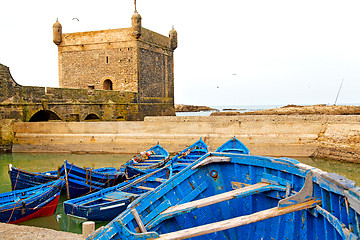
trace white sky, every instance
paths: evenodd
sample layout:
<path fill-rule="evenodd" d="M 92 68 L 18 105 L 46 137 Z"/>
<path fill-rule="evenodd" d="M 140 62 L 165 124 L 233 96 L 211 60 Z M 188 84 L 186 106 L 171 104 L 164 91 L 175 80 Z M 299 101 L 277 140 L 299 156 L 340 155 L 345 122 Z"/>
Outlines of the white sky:
<path fill-rule="evenodd" d="M 229 105 L 301 104 L 334 104 L 341 82 L 344 79 L 338 102 L 344 104 L 360 103 L 360 0 L 224 0 L 220 1 L 208 0 L 137 0 L 137 8 L 142 17 L 142 26 L 167 36 L 173 24 L 178 33 L 178 47 L 175 51 L 175 103 L 212 106 Z M 52 41 L 52 26 L 58 17 L 65 33 L 129 27 L 134 9 L 132 0 L 106 0 L 102 1 L 86 0 L 61 1 L 45 0 L 13 0 L 1 2 L 0 27 L 0 63 L 9 66 L 14 79 L 21 85 L 58 87 L 57 48 Z M 79 18 L 79 22 L 71 18 Z"/>

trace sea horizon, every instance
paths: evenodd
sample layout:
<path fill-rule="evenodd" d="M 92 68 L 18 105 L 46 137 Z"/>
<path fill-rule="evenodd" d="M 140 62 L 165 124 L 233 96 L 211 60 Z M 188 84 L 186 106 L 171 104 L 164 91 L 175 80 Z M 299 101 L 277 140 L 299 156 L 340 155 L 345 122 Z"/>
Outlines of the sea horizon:
<path fill-rule="evenodd" d="M 243 113 L 246 112 L 254 111 L 258 111 L 270 109 L 283 107 L 289 105 L 307 106 L 316 105 L 323 105 L 321 104 L 270 104 L 266 105 L 221 105 L 215 106 L 211 105 L 207 106 L 216 110 L 203 111 L 195 112 L 176 112 L 176 116 L 210 116 L 211 113 L 216 112 L 224 112 L 231 111 Z M 335 105 L 337 105 L 337 106 L 341 105 L 354 106 L 360 106 L 360 103 L 344 104 L 340 103 Z M 329 106 L 334 105 L 332 104 L 323 104 Z"/>

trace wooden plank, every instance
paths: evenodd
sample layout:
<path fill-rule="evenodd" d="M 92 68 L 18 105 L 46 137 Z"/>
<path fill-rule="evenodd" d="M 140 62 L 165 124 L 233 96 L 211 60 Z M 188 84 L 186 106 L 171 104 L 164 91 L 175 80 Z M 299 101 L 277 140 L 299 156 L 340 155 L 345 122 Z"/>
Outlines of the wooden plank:
<path fill-rule="evenodd" d="M 251 186 L 251 184 L 249 184 L 238 182 L 232 181 L 231 184 L 233 189 L 239 189 L 244 187 Z"/>
<path fill-rule="evenodd" d="M 107 198 L 103 198 L 104 200 L 109 201 L 118 201 L 120 199 L 113 199 Z"/>
<path fill-rule="evenodd" d="M 131 212 L 133 215 L 139 227 L 141 232 L 144 233 L 148 232 L 147 231 L 139 215 L 138 214 L 136 209 L 135 208 L 131 210 Z"/>
<path fill-rule="evenodd" d="M 205 181 L 199 185 L 192 191 L 187 195 L 183 197 L 183 199 L 177 204 L 180 204 L 192 201 L 194 199 L 205 190 L 208 186 L 206 181 Z M 149 229 L 150 229 L 155 225 L 165 220 L 176 216 L 182 214 L 182 212 L 177 214 L 173 213 L 166 215 L 161 211 L 160 210 L 160 214 L 159 214 L 146 224 L 146 228 Z M 171 207 L 171 205 L 167 206 L 170 207 Z M 165 210 L 166 208 L 162 209 Z"/>
<path fill-rule="evenodd" d="M 253 223 L 267 219 L 294 212 L 306 209 L 311 208 L 320 203 L 320 200 L 310 200 L 310 201 L 289 206 L 288 207 L 280 208 L 277 207 L 254 213 L 254 214 L 243 216 L 238 217 L 213 223 L 200 226 L 178 231 L 160 235 L 158 240 L 183 239 L 199 236 L 211 233 L 229 229 L 236 227 Z"/>
<path fill-rule="evenodd" d="M 196 168 L 204 166 L 211 163 L 218 162 L 231 162 L 231 157 L 225 157 L 213 156 L 209 156 L 203 160 L 190 168 L 193 170 L 196 169 Z"/>
<path fill-rule="evenodd" d="M 152 188 L 144 186 L 136 186 L 136 188 L 150 191 L 154 190 L 154 188 Z"/>
<path fill-rule="evenodd" d="M 220 194 L 209 197 L 186 203 L 172 207 L 161 213 L 162 214 L 166 214 L 177 211 L 181 211 L 190 208 L 198 208 L 206 206 L 225 201 L 232 199 L 235 195 L 241 194 L 241 193 L 270 185 L 271 184 L 265 183 L 258 183 L 253 185 L 252 185 L 238 189 Z"/>
<path fill-rule="evenodd" d="M 167 181 L 167 179 L 157 178 L 156 177 L 155 181 L 159 182 L 163 182 L 162 183 Z"/>

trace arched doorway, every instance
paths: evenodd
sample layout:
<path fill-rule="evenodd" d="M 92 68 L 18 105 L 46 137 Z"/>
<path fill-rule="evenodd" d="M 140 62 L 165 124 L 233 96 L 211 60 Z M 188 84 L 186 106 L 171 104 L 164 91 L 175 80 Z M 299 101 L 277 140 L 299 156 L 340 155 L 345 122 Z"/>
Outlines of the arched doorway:
<path fill-rule="evenodd" d="M 103 83 L 103 89 L 106 90 L 113 90 L 113 85 L 111 80 L 110 79 L 106 79 Z"/>
<path fill-rule="evenodd" d="M 30 122 L 34 122 L 51 121 L 61 121 L 60 117 L 55 113 L 51 111 L 47 110 L 40 110 L 33 115 L 29 121 Z"/>
<path fill-rule="evenodd" d="M 101 119 L 95 114 L 89 114 L 89 116 L 88 114 L 84 120 L 87 121 L 98 121 Z"/>

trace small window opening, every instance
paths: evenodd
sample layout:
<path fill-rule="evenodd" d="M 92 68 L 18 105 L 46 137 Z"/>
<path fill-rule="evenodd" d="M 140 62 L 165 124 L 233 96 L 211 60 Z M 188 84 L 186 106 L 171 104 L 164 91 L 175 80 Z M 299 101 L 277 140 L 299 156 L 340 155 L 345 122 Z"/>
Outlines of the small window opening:
<path fill-rule="evenodd" d="M 106 79 L 103 84 L 103 89 L 106 90 L 113 90 L 112 81 L 108 79 Z"/>
<path fill-rule="evenodd" d="M 109 63 L 109 57 L 106 57 L 106 63 Z"/>

